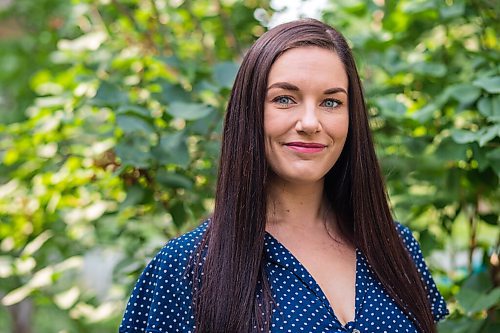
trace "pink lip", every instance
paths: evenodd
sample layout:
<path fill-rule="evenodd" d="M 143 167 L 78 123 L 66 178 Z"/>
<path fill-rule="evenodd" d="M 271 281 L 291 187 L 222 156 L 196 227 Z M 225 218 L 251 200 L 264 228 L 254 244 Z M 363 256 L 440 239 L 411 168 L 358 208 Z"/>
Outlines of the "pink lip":
<path fill-rule="evenodd" d="M 297 142 L 291 142 L 284 144 L 284 145 L 295 151 L 303 153 L 315 153 L 323 151 L 326 147 L 326 145 L 318 143 Z"/>

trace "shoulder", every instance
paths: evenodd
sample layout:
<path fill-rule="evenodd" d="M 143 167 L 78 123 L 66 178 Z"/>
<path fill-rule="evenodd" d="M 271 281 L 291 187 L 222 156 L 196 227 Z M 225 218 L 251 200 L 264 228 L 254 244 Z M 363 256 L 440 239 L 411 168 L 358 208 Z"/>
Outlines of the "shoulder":
<path fill-rule="evenodd" d="M 192 326 L 191 301 L 191 280 L 188 273 L 188 266 L 191 258 L 201 241 L 208 224 L 208 219 L 194 230 L 171 240 L 162 248 L 146 267 L 139 278 L 132 292 L 123 317 L 119 332 L 156 332 L 158 327 L 168 327 L 170 331 L 187 331 L 183 328 Z"/>
<path fill-rule="evenodd" d="M 209 220 L 206 220 L 197 227 L 191 231 L 184 234 L 178 237 L 171 239 L 164 247 L 159 253 L 165 252 L 166 253 L 172 252 L 181 253 L 188 253 L 194 251 L 200 242 L 208 226 Z"/>
<path fill-rule="evenodd" d="M 395 222 L 396 228 L 408 252 L 412 258 L 416 265 L 418 270 L 420 271 L 422 267 L 426 267 L 426 265 L 423 253 L 420 244 L 414 236 L 410 228 L 398 222 Z M 425 275 L 426 272 L 420 272 Z"/>
<path fill-rule="evenodd" d="M 417 241 L 409 227 L 405 226 L 398 222 L 395 222 L 396 228 L 407 250 L 414 262 L 419 272 L 424 275 L 424 278 L 427 278 L 428 273 L 427 269 L 422 271 L 422 268 L 426 266 L 424 258 L 419 242 Z"/>
<path fill-rule="evenodd" d="M 199 226 L 193 230 L 171 240 L 160 250 L 151 263 L 155 263 L 162 267 L 171 268 L 174 266 L 186 266 L 193 253 L 194 253 L 200 243 L 207 228 L 209 220 L 206 220 Z"/>
<path fill-rule="evenodd" d="M 402 238 L 407 238 L 412 235 L 410 228 L 404 225 L 397 221 L 395 221 L 394 224 L 396 229 L 399 233 Z"/>
<path fill-rule="evenodd" d="M 424 258 L 419 244 L 408 227 L 403 225 L 399 222 L 395 222 L 396 228 L 402 240 L 420 275 L 428 294 L 428 298 L 431 304 L 431 309 L 433 313 L 435 321 L 436 322 L 447 316 L 449 313 L 444 299 L 438 290 L 434 280 Z"/>
<path fill-rule="evenodd" d="M 200 243 L 207 228 L 208 220 L 193 230 L 176 238 L 171 239 L 156 255 L 149 263 L 144 270 L 139 279 L 138 284 L 155 285 L 175 281 L 179 282 L 185 279 L 188 266 L 192 256 Z"/>
<path fill-rule="evenodd" d="M 409 252 L 413 255 L 422 253 L 421 252 L 420 247 L 412 232 L 409 227 L 408 227 L 404 225 L 399 222 L 395 222 L 395 227 Z"/>

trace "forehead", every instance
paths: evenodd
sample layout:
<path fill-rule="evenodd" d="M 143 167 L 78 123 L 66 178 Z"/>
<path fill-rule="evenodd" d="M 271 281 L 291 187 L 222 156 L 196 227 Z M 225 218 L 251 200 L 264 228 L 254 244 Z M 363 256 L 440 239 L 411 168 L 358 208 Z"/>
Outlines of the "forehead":
<path fill-rule="evenodd" d="M 274 82 L 283 81 L 291 82 L 298 81 L 316 81 L 326 84 L 335 84 L 347 89 L 348 80 L 344 65 L 335 51 L 330 50 L 314 46 L 306 46 L 291 49 L 284 52 L 274 63 L 271 67 L 268 77 L 268 85 Z"/>

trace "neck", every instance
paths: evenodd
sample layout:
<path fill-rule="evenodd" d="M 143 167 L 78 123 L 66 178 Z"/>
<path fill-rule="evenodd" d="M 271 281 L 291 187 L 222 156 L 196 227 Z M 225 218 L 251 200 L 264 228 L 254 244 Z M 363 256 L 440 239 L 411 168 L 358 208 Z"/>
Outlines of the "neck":
<path fill-rule="evenodd" d="M 270 180 L 267 189 L 267 223 L 269 227 L 285 224 L 289 226 L 309 228 L 313 226 L 325 225 L 324 224 L 328 214 L 328 206 L 324 197 L 323 189 L 324 185 L 323 179 L 317 182 L 304 184 L 291 183 L 275 177 Z"/>

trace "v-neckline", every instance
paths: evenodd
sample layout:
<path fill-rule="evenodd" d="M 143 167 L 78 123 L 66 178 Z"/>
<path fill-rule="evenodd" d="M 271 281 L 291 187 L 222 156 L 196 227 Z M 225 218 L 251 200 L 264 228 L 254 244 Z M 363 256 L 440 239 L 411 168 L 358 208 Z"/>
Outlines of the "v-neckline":
<path fill-rule="evenodd" d="M 293 253 L 289 250 L 278 240 L 266 230 L 266 238 L 277 245 L 279 247 L 273 252 L 268 244 L 265 248 L 266 253 L 268 256 L 269 260 L 290 270 L 316 295 L 327 308 L 333 318 L 341 327 L 346 328 L 358 318 L 358 311 L 361 307 L 363 301 L 366 288 L 360 289 L 362 285 L 362 278 L 358 269 L 362 261 L 362 253 L 355 247 L 355 271 L 354 318 L 343 324 L 338 318 L 330 302 L 318 283 L 312 275 Z M 285 254 L 285 260 L 280 256 Z"/>

